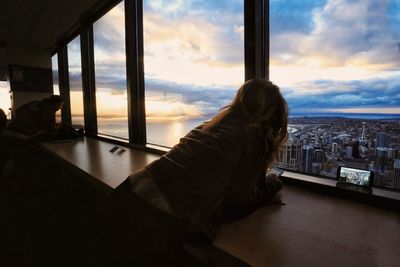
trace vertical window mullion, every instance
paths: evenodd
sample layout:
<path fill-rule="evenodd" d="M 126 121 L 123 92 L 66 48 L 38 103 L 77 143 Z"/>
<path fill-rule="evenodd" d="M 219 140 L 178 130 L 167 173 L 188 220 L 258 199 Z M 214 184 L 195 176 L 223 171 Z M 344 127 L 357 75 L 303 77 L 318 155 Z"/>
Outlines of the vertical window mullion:
<path fill-rule="evenodd" d="M 268 79 L 269 45 L 269 0 L 246 0 L 244 9 L 245 25 L 245 81 L 255 78 Z"/>
<path fill-rule="evenodd" d="M 95 95 L 96 91 L 95 82 L 94 52 L 93 39 L 93 29 L 92 25 L 90 25 L 82 31 L 81 36 L 81 46 L 82 78 L 84 106 L 84 112 L 85 130 L 87 134 L 92 135 L 97 135 L 97 120 L 96 99 Z"/>
<path fill-rule="evenodd" d="M 125 15 L 126 49 L 127 88 L 128 102 L 128 113 L 129 139 L 130 143 L 141 144 L 146 144 L 146 138 L 145 111 L 144 76 L 143 53 L 143 0 L 125 0 Z"/>
<path fill-rule="evenodd" d="M 265 79 L 269 80 L 269 65 L 270 55 L 269 57 L 270 49 L 270 31 L 269 26 L 270 28 L 269 13 L 269 1 L 271 0 L 263 0 L 263 17 L 262 24 L 264 28 L 262 29 L 263 35 L 263 42 L 262 40 L 263 46 L 263 54 L 264 52 L 263 59 L 264 59 L 263 64 L 263 74 Z"/>
<path fill-rule="evenodd" d="M 68 57 L 67 46 L 63 46 L 57 53 L 58 59 L 59 82 L 60 97 L 61 96 L 64 102 L 61 113 L 62 117 L 62 122 L 67 124 L 71 124 L 71 108 L 69 79 L 68 62 Z"/>

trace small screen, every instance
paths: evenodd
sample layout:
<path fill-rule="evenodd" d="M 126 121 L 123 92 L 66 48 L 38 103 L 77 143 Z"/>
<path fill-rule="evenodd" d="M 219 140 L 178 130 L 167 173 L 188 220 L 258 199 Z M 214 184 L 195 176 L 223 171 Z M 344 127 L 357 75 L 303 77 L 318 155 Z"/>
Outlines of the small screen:
<path fill-rule="evenodd" d="M 339 182 L 341 182 L 353 184 L 361 186 L 369 186 L 370 184 L 371 175 L 371 171 L 356 169 L 345 167 L 341 167 L 340 169 L 339 178 Z"/>

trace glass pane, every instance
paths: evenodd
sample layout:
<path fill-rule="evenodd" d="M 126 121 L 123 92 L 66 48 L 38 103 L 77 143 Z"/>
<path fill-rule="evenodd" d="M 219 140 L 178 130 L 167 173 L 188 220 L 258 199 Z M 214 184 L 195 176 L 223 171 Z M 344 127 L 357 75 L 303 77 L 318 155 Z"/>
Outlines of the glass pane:
<path fill-rule="evenodd" d="M 11 115 L 10 111 L 11 105 L 10 90 L 9 83 L 5 81 L 0 81 L 0 107 L 4 112 L 7 115 L 8 119 L 11 119 Z"/>
<path fill-rule="evenodd" d="M 94 49 L 95 65 L 96 87 L 96 97 L 97 113 L 98 133 L 124 138 L 129 138 L 128 129 L 127 101 L 126 78 L 125 30 L 124 15 L 124 2 L 122 2 L 93 24 L 94 32 Z"/>
<path fill-rule="evenodd" d="M 82 88 L 82 80 L 81 59 L 80 36 L 78 36 L 67 45 L 68 50 L 69 79 L 70 87 L 71 115 L 72 125 L 84 125 L 83 95 Z"/>
<path fill-rule="evenodd" d="M 218 110 L 230 102 L 239 86 L 244 82 L 244 11 L 243 0 L 205 1 L 166 1 L 144 0 L 144 44 L 145 88 L 147 139 L 148 143 L 162 145 L 171 147 L 178 142 L 180 137 L 184 136 L 190 129 L 213 116 Z"/>
<path fill-rule="evenodd" d="M 60 95 L 59 87 L 58 64 L 58 58 L 56 53 L 52 58 L 52 64 L 53 82 L 53 94 L 58 95 Z M 60 110 L 56 112 L 56 122 L 60 122 L 61 120 L 61 110 Z"/>
<path fill-rule="evenodd" d="M 270 6 L 270 78 L 281 87 L 290 109 L 290 138 L 286 146 L 282 147 L 278 165 L 292 170 L 335 178 L 337 166 L 344 166 L 375 171 L 375 185 L 400 189 L 400 73 L 399 62 L 400 20 L 398 15 L 400 10 L 400 2 L 395 0 L 382 1 L 378 0 L 364 1 L 334 0 L 273 0 Z"/>

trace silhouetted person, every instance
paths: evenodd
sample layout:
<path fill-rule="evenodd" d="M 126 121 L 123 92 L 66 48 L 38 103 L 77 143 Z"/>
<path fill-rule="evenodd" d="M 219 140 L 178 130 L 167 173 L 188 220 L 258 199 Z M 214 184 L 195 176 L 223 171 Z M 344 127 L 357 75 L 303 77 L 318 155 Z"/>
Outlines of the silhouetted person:
<path fill-rule="evenodd" d="M 1 108 L 0 110 L 0 135 L 3 132 L 6 127 L 7 123 L 7 117 L 5 113 Z"/>
<path fill-rule="evenodd" d="M 244 216 L 257 208 L 270 202 L 275 192 L 281 190 L 281 183 L 275 174 L 266 179 L 266 171 L 274 162 L 280 146 L 287 136 L 287 105 L 277 86 L 267 80 L 255 79 L 247 82 L 240 88 L 232 103 L 220 111 L 215 117 L 194 129 L 166 154 L 146 167 L 133 174 L 117 188 L 107 209 L 109 221 L 109 238 L 107 242 L 110 246 L 106 251 L 110 252 L 109 264 L 117 264 L 135 263 L 139 266 L 179 266 L 176 258 L 183 246 L 183 241 L 211 243 L 215 236 L 224 217 L 233 218 Z"/>
<path fill-rule="evenodd" d="M 8 124 L 5 134 L 7 150 L 13 163 L 12 175 L 21 179 L 32 180 L 31 176 L 38 168 L 37 161 L 42 160 L 42 155 L 38 153 L 37 146 L 38 142 L 47 140 L 48 141 L 60 139 L 66 139 L 63 131 L 57 127 L 56 120 L 56 113 L 61 107 L 63 103 L 62 98 L 57 95 L 52 95 L 40 101 L 32 101 L 25 104 L 15 110 L 13 119 Z"/>
<path fill-rule="evenodd" d="M 1 176 L 1 172 L 4 165 L 8 159 L 8 153 L 5 146 L 5 141 L 3 136 L 3 132 L 6 127 L 7 123 L 7 117 L 5 113 L 1 108 L 0 110 L 0 174 Z"/>
<path fill-rule="evenodd" d="M 44 133 L 50 132 L 56 129 L 56 112 L 61 109 L 63 102 L 61 97 L 57 95 L 51 95 L 51 96 L 40 101 L 32 101 L 27 103 L 15 110 L 15 113 L 13 118 L 9 124 L 7 128 L 13 131 L 31 136 Z"/>

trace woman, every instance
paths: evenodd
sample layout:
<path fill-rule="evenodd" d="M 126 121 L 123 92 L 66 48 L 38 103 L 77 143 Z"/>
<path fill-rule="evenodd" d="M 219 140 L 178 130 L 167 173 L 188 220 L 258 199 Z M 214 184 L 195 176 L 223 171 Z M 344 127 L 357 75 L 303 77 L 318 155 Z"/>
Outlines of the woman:
<path fill-rule="evenodd" d="M 126 247 L 138 261 L 138 257 L 133 251 L 138 250 L 143 258 L 143 263 L 149 264 L 150 256 L 156 250 L 162 261 L 170 261 L 169 256 L 174 254 L 182 245 L 182 240 L 213 240 L 223 217 L 234 217 L 243 216 L 271 200 L 274 193 L 281 189 L 277 178 L 265 181 L 265 172 L 274 162 L 280 146 L 287 136 L 287 105 L 277 86 L 267 80 L 255 79 L 247 82 L 240 88 L 232 103 L 223 109 L 209 121 L 192 130 L 175 146 L 166 154 L 143 169 L 132 175 L 116 189 L 110 209 L 110 218 L 126 224 L 119 229 L 135 229 L 130 237 L 126 232 L 113 235 L 113 245 L 118 244 L 119 254 Z M 127 258 L 128 250 L 112 260 Z"/>

